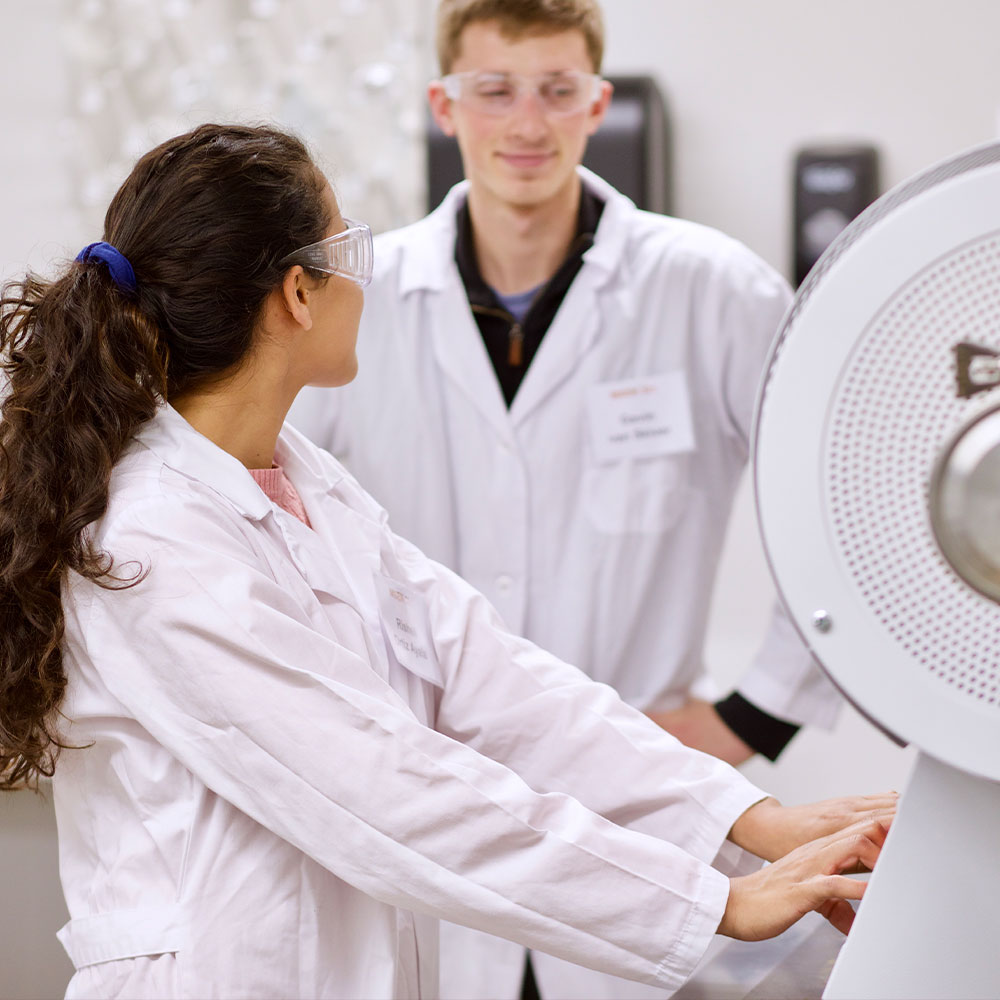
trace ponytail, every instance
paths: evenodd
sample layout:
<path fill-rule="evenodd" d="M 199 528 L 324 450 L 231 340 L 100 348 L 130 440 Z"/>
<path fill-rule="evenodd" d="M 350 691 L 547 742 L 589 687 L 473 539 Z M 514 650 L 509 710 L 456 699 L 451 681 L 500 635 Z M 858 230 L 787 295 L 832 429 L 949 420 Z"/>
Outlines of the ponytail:
<path fill-rule="evenodd" d="M 131 585 L 111 577 L 113 559 L 95 550 L 84 529 L 106 511 L 111 470 L 136 429 L 153 415 L 159 398 L 165 394 L 165 362 L 155 328 L 117 286 L 106 268 L 82 261 L 51 285 L 32 277 L 5 287 L 0 295 L 0 348 L 9 391 L 0 411 L 0 790 L 34 783 L 40 775 L 51 776 L 60 742 L 51 722 L 66 685 L 60 649 L 64 627 L 60 588 L 68 569 L 105 586 Z"/>

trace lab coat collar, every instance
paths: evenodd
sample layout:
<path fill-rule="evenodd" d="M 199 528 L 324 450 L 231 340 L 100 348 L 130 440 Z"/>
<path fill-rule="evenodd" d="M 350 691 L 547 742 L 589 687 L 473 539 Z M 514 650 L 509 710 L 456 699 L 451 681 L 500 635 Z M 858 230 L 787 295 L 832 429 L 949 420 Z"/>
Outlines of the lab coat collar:
<path fill-rule="evenodd" d="M 136 436 L 136 441 L 157 456 L 164 464 L 185 476 L 203 483 L 226 498 L 241 514 L 254 520 L 260 520 L 271 510 L 271 504 L 242 463 L 199 432 L 167 403 L 162 403 L 152 418 L 141 427 Z"/>
<path fill-rule="evenodd" d="M 329 524 L 330 510 L 325 504 L 327 494 L 336 493 L 347 477 L 339 463 L 309 443 L 300 433 L 286 424 L 279 436 L 274 456 L 295 486 L 313 523 L 313 532 L 291 515 L 274 519 L 291 557 L 309 586 L 359 608 L 370 621 L 378 618 L 370 581 L 379 564 L 379 524 L 374 511 L 367 515 L 337 504 L 338 518 L 335 525 Z M 193 428 L 174 408 L 164 403 L 137 434 L 137 441 L 167 466 L 217 492 L 243 516 L 259 522 L 276 510 L 244 465 Z M 315 545 L 318 537 L 328 543 L 321 553 Z"/>
<path fill-rule="evenodd" d="M 451 188 L 437 208 L 406 231 L 414 237 L 406 242 L 400 269 L 400 291 L 402 295 L 419 290 L 440 291 L 446 287 L 457 269 L 454 260 L 457 211 L 467 195 L 469 185 L 467 181 L 462 181 Z"/>
<path fill-rule="evenodd" d="M 594 245 L 583 256 L 589 269 L 596 269 L 601 272 L 601 277 L 593 282 L 597 288 L 620 267 L 630 227 L 626 224 L 628 216 L 638 211 L 634 203 L 611 185 L 587 168 L 581 166 L 577 168 L 582 182 L 606 204 L 595 235 Z"/>
<path fill-rule="evenodd" d="M 405 241 L 400 269 L 399 289 L 401 296 L 419 290 L 441 291 L 453 280 L 456 267 L 454 260 L 457 211 L 468 194 L 469 182 L 462 181 L 451 188 L 439 206 L 426 217 L 409 227 L 407 231 L 413 238 Z M 585 263 L 600 271 L 604 277 L 610 276 L 620 262 L 628 230 L 623 220 L 637 209 L 633 202 L 587 168 L 579 166 L 577 171 L 583 183 L 605 202 L 594 245 L 584 255 Z M 597 285 L 604 283 L 598 278 Z"/>
<path fill-rule="evenodd" d="M 282 467 L 305 503 L 307 494 L 325 494 L 335 492 L 339 483 L 346 477 L 342 466 L 318 448 L 290 424 L 286 423 L 279 434 L 275 452 L 275 463 Z"/>
<path fill-rule="evenodd" d="M 169 467 L 188 477 L 203 483 L 224 497 L 244 516 L 259 521 L 272 511 L 272 504 L 240 461 L 200 433 L 167 403 L 162 403 L 151 420 L 142 426 L 136 436 L 138 444 L 148 449 Z M 275 453 L 297 489 L 329 491 L 343 474 L 338 467 L 324 468 L 319 450 L 307 448 L 299 434 L 287 426 L 280 433 Z"/>

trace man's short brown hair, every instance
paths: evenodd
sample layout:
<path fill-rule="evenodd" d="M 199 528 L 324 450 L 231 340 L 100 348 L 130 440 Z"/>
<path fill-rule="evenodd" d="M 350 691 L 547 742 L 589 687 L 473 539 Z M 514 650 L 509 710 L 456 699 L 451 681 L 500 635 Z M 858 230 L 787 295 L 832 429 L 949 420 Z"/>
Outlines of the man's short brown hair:
<path fill-rule="evenodd" d="M 461 34 L 469 24 L 479 22 L 497 22 L 501 32 L 506 38 L 517 39 L 525 35 L 555 33 L 568 30 L 580 30 L 584 36 L 594 72 L 600 72 L 604 43 L 604 26 L 600 8 L 596 0 L 440 0 L 437 11 L 437 53 L 442 74 L 448 74 L 459 53 Z"/>

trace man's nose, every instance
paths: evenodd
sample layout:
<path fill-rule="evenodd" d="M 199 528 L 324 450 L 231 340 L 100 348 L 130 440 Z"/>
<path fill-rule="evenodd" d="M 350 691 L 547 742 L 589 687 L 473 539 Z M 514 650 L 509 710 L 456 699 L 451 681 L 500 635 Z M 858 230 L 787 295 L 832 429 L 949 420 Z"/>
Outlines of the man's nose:
<path fill-rule="evenodd" d="M 517 132 L 527 138 L 541 136 L 547 133 L 549 129 L 549 124 L 547 115 L 537 88 L 526 86 L 520 89 L 516 97 L 515 102 L 509 113 L 512 125 Z"/>

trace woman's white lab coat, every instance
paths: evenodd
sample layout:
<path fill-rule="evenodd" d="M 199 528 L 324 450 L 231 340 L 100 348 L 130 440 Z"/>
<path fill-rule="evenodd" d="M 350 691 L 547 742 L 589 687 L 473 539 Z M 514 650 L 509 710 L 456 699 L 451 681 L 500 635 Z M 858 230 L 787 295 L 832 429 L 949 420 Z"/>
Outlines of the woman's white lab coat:
<path fill-rule="evenodd" d="M 735 818 L 763 794 L 726 766 L 682 747 L 603 687 L 507 630 L 479 593 L 391 532 L 381 511 L 335 461 L 286 427 L 276 455 L 303 499 L 313 531 L 270 503 L 241 464 L 194 431 L 174 410 L 163 406 L 113 472 L 110 509 L 95 527 L 95 540 L 115 557 L 118 575 L 140 581 L 124 589 L 103 589 L 74 576 L 65 589 L 66 743 L 54 780 L 62 877 L 71 919 L 59 935 L 78 970 L 67 995 L 150 997 L 430 997 L 436 994 L 437 917 L 463 922 L 596 968 L 673 988 L 694 968 L 721 918 L 729 883 L 711 864 Z"/>

